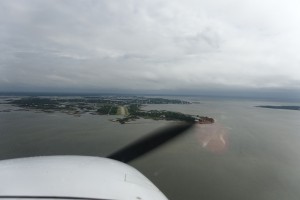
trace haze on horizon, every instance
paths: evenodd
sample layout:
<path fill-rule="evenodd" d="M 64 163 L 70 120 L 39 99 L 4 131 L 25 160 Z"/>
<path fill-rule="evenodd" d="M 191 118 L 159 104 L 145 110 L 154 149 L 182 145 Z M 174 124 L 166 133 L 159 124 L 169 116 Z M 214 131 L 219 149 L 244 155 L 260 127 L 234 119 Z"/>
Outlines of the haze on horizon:
<path fill-rule="evenodd" d="M 282 95 L 287 90 L 291 94 L 300 93 L 300 38 L 300 0 L 244 0 L 212 0 L 208 1 L 200 0 L 130 0 L 126 1 L 82 0 L 28 0 L 24 1 L 12 0 L 0 1 L 0 92 L 17 91 L 21 92 L 48 91 L 96 92 L 100 91 L 137 91 L 193 93 L 204 91 L 227 92 L 252 91 L 271 91 Z"/>

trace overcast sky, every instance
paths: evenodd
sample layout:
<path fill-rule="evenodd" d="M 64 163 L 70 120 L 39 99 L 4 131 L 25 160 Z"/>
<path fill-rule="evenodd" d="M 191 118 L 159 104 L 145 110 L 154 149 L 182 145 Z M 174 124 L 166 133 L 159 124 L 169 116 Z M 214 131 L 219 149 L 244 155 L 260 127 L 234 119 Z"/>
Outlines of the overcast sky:
<path fill-rule="evenodd" d="M 183 91 L 245 89 L 275 89 L 300 91 L 300 0 L 154 0 L 81 0 L 42 0 L 0 0 L 0 91 L 120 91 L 124 90 Z"/>

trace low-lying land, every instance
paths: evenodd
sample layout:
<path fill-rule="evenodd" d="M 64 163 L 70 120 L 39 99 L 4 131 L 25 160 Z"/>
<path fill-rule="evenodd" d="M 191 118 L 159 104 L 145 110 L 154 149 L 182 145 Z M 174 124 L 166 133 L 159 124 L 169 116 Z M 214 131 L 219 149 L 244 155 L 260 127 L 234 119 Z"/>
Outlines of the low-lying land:
<path fill-rule="evenodd" d="M 80 97 L 76 98 L 48 97 L 28 97 L 17 99 L 8 100 L 8 103 L 22 108 L 28 110 L 36 110 L 46 112 L 61 112 L 75 116 L 79 116 L 84 113 L 88 113 L 96 115 L 118 115 L 123 117 L 112 120 L 123 124 L 140 118 L 144 118 L 158 120 L 170 120 L 192 122 L 199 121 L 199 123 L 206 124 L 215 122 L 212 118 L 200 116 L 199 115 L 195 116 L 172 111 L 160 110 L 153 110 L 145 111 L 141 109 L 143 105 L 150 104 L 190 104 L 190 102 L 186 101 L 170 99 L 138 97 Z"/>
<path fill-rule="evenodd" d="M 300 106 L 276 106 L 266 105 L 263 105 L 259 106 L 255 106 L 258 107 L 264 108 L 277 109 L 292 110 L 300 110 Z"/>

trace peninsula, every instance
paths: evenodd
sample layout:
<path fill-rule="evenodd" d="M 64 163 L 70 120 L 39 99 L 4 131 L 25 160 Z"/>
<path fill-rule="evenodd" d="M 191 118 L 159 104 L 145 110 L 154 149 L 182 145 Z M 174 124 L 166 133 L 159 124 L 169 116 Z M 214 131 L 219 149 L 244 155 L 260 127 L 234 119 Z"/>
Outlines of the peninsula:
<path fill-rule="evenodd" d="M 292 110 L 300 110 L 300 106 L 276 106 L 266 105 L 263 105 L 259 106 L 255 106 L 258 107 L 262 108 L 277 109 Z"/>
<path fill-rule="evenodd" d="M 204 116 L 184 114 L 183 113 L 163 110 L 142 110 L 142 107 L 148 104 L 191 104 L 191 102 L 174 99 L 140 97 L 136 96 L 131 97 L 127 96 L 126 97 L 120 96 L 98 96 L 94 97 L 88 96 L 86 97 L 25 97 L 17 99 L 11 99 L 6 101 L 8 103 L 26 110 L 33 110 L 45 112 L 61 112 L 75 116 L 79 116 L 82 114 L 87 113 L 95 115 L 110 115 L 121 116 L 118 118 L 111 120 L 123 124 L 141 118 L 160 120 L 169 120 L 191 122 L 198 122 L 202 124 L 207 124 L 214 123 L 214 119 Z"/>

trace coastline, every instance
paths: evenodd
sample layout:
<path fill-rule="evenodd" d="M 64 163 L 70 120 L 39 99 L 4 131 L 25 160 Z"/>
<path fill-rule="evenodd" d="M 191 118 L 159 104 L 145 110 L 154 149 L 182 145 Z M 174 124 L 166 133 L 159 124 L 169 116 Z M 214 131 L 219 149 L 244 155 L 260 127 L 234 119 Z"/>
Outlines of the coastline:
<path fill-rule="evenodd" d="M 17 99 L 10 99 L 6 100 L 6 103 L 20 108 L 26 110 L 31 110 L 48 113 L 59 112 L 79 117 L 83 114 L 101 115 L 124 116 L 110 121 L 114 122 L 118 122 L 121 124 L 125 124 L 131 121 L 134 121 L 140 118 L 157 120 L 178 121 L 190 122 L 202 124 L 210 124 L 214 123 L 214 119 L 206 116 L 192 115 L 179 112 L 160 110 L 141 110 L 145 105 L 154 104 L 193 104 L 190 102 L 177 99 L 155 98 L 151 98 L 135 96 L 131 97 L 117 96 L 112 97 L 110 96 L 105 96 L 94 98 L 84 97 L 71 98 L 65 97 L 21 97 Z"/>

